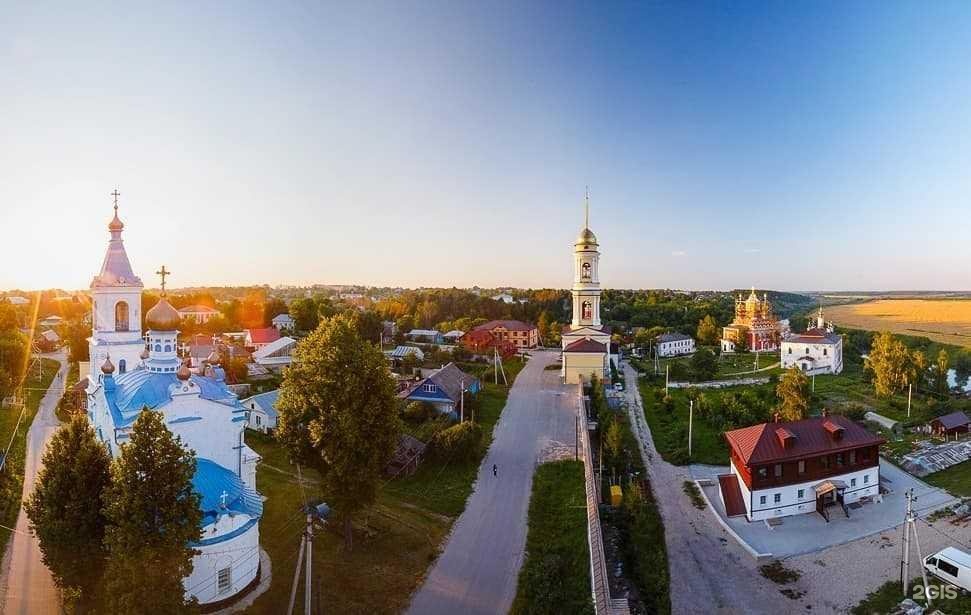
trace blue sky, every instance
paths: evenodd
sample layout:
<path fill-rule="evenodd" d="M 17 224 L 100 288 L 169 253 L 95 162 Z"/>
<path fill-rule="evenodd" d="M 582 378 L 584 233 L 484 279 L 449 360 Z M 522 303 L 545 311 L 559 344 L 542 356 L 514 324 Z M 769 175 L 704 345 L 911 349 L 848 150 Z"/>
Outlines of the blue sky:
<path fill-rule="evenodd" d="M 967 225 L 971 134 L 971 4 L 958 2 L 752 3 L 559 3 L 357 2 L 322 6 L 317 3 L 84 5 L 0 6 L 0 228 L 0 288 L 86 287 L 106 247 L 111 189 L 119 187 L 129 255 L 144 279 L 165 262 L 175 284 L 334 283 L 416 286 L 568 286 L 572 270 L 569 250 L 581 223 L 584 185 L 591 185 L 591 225 L 602 243 L 601 281 L 609 287 L 836 289 L 969 289 Z"/>

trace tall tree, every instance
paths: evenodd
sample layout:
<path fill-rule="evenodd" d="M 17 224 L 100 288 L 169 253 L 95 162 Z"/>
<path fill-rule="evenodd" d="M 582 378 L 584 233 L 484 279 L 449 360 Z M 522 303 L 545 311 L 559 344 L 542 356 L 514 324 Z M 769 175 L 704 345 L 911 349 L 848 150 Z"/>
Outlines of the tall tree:
<path fill-rule="evenodd" d="M 0 399 L 12 395 L 20 382 L 26 366 L 28 353 L 28 339 L 19 331 L 16 310 L 8 301 L 0 301 Z"/>
<path fill-rule="evenodd" d="M 926 377 L 929 364 L 926 354 L 923 351 L 917 350 L 912 353 L 911 357 L 912 373 L 913 377 L 911 383 L 915 389 L 920 389 Z"/>
<path fill-rule="evenodd" d="M 317 305 L 312 298 L 301 298 L 293 301 L 290 305 L 290 314 L 294 319 L 296 329 L 300 331 L 312 331 L 319 325 L 319 319 Z"/>
<path fill-rule="evenodd" d="M 890 332 L 881 332 L 874 337 L 870 352 L 865 362 L 865 369 L 871 373 L 875 390 L 878 396 L 887 397 L 897 392 L 914 378 L 914 374 L 911 354 L 905 345 Z"/>
<path fill-rule="evenodd" d="M 714 345 L 718 343 L 719 336 L 717 323 L 712 315 L 708 314 L 704 318 L 700 320 L 697 329 L 697 336 L 699 344 L 706 345 Z"/>
<path fill-rule="evenodd" d="M 109 554 L 105 578 L 105 598 L 109 612 L 135 614 L 186 613 L 195 611 L 195 603 L 186 601 L 182 579 L 191 572 L 193 551 L 188 543 L 200 539 L 201 512 L 199 508 L 200 498 L 194 491 L 191 482 L 196 466 L 194 453 L 166 428 L 162 414 L 145 408 L 134 422 L 129 443 L 121 445 L 121 452 L 111 465 L 112 483 L 106 495 L 105 514 L 108 520 L 105 541 Z"/>
<path fill-rule="evenodd" d="M 949 390 L 948 378 L 949 366 L 949 356 L 946 350 L 942 348 L 939 352 L 933 369 L 934 388 L 941 399 L 945 399 Z"/>
<path fill-rule="evenodd" d="M 549 338 L 550 317 L 547 311 L 543 310 L 538 317 L 537 324 L 538 333 L 541 338 L 541 344 L 547 346 L 551 346 L 551 341 Z"/>
<path fill-rule="evenodd" d="M 382 474 L 394 451 L 401 428 L 398 417 L 394 383 L 387 370 L 385 358 L 379 349 L 361 339 L 351 318 L 346 315 L 339 315 L 323 322 L 295 351 L 293 365 L 286 371 L 278 400 L 278 437 L 294 460 L 317 469 L 321 473 L 324 498 L 344 522 L 345 548 L 352 547 L 352 518 L 375 501 Z"/>
<path fill-rule="evenodd" d="M 809 379 L 801 370 L 794 366 L 784 373 L 777 386 L 776 391 L 780 404 L 780 413 L 785 420 L 791 421 L 803 419 L 808 414 L 810 397 Z"/>
<path fill-rule="evenodd" d="M 104 566 L 103 540 L 106 522 L 102 509 L 106 490 L 110 483 L 110 459 L 104 445 L 97 441 L 94 431 L 85 416 L 79 415 L 58 429 L 51 438 L 44 452 L 33 492 L 24 506 L 34 532 L 39 539 L 43 560 L 72 610 L 80 610 L 94 597 Z"/>
<path fill-rule="evenodd" d="M 695 352 L 691 358 L 690 363 L 695 379 L 701 381 L 710 380 L 715 376 L 718 366 L 716 357 L 709 349 L 701 348 Z"/>

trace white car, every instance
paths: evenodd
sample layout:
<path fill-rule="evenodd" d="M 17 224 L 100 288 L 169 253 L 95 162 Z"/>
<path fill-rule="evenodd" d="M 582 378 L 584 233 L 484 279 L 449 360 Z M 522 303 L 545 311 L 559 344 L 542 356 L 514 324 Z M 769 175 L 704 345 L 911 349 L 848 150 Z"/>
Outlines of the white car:
<path fill-rule="evenodd" d="M 923 566 L 933 576 L 971 593 L 971 555 L 953 547 L 948 547 L 924 558 Z"/>

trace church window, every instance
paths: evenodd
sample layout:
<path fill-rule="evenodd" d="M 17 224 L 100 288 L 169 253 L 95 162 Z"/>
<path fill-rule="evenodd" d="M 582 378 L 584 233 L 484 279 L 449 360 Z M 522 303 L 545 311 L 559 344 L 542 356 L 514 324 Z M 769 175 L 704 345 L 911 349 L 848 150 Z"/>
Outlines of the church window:
<path fill-rule="evenodd" d="M 162 350 L 162 348 L 160 344 L 156 344 L 154 349 L 156 353 L 157 352 L 161 352 Z"/>
<path fill-rule="evenodd" d="M 115 305 L 115 331 L 120 331 L 124 332 L 129 331 L 129 307 L 127 302 L 121 301 Z"/>
<path fill-rule="evenodd" d="M 125 374 L 126 372 L 126 360 L 122 358 L 119 362 L 119 374 Z"/>
<path fill-rule="evenodd" d="M 591 279 L 591 266 L 589 262 L 584 262 L 581 268 L 582 273 L 581 274 L 582 279 L 586 279 L 587 280 Z"/>
<path fill-rule="evenodd" d="M 219 570 L 217 574 L 218 576 L 218 589 L 219 593 L 224 593 L 230 590 L 232 585 L 231 578 L 231 568 L 227 567 Z"/>
<path fill-rule="evenodd" d="M 171 345 L 167 344 L 166 344 L 164 348 L 164 352 L 169 353 L 167 352 L 171 352 Z"/>
<path fill-rule="evenodd" d="M 592 304 L 588 301 L 582 302 L 582 319 L 587 320 L 592 318 Z"/>
<path fill-rule="evenodd" d="M 824 348 L 823 351 L 823 356 L 828 356 L 828 349 Z"/>

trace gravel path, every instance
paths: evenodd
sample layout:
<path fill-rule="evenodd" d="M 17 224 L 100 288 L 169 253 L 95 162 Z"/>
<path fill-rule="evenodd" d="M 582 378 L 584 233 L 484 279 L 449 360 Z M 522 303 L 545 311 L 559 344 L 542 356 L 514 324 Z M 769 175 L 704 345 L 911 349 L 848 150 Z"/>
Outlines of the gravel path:
<path fill-rule="evenodd" d="M 724 530 L 708 509 L 701 511 L 693 507 L 681 490 L 684 481 L 691 479 L 689 467 L 674 466 L 662 460 L 656 451 L 643 415 L 636 373 L 629 365 L 625 365 L 626 392 L 632 422 L 638 435 L 653 489 L 661 506 L 669 563 L 672 612 L 676 615 L 706 613 L 780 614 L 785 613 L 845 613 L 884 583 L 898 578 L 901 554 L 901 526 L 815 553 L 784 559 L 783 565 L 802 574 L 797 582 L 784 586 L 773 583 L 760 574 L 757 563 Z M 933 523 L 918 521 L 918 533 L 924 556 L 946 546 L 955 546 L 971 553 L 971 521 L 959 523 L 944 520 Z M 912 542 L 911 578 L 919 576 L 920 568 Z M 791 599 L 780 592 L 792 589 L 797 598 Z M 947 613 L 947 603 L 937 605 Z"/>

